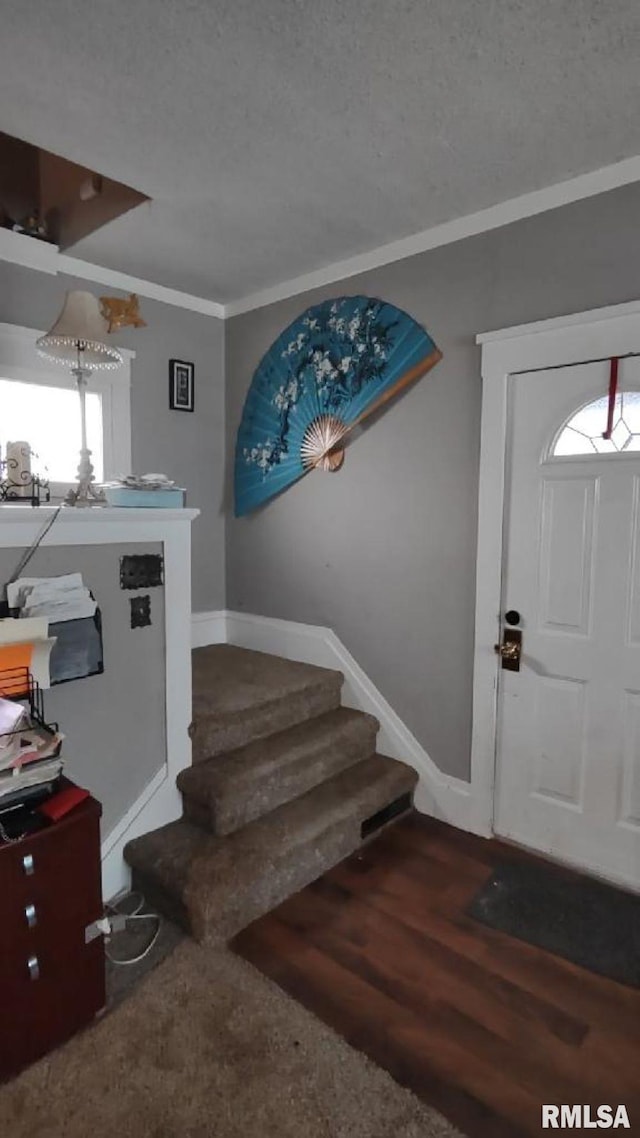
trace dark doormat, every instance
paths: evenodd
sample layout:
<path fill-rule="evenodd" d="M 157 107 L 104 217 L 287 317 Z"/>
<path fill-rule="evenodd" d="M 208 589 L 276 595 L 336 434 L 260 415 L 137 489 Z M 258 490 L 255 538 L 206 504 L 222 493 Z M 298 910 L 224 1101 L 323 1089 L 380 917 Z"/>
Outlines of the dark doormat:
<path fill-rule="evenodd" d="M 640 897 L 591 880 L 567 876 L 543 865 L 506 863 L 497 866 L 489 880 L 471 902 L 466 913 L 481 923 L 562 957 L 595 973 L 634 987 L 640 987 Z"/>

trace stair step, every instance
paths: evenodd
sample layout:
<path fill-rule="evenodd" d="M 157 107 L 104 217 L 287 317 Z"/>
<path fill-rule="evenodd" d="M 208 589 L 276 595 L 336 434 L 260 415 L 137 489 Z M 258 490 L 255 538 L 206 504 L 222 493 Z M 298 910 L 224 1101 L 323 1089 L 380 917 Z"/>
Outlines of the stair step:
<path fill-rule="evenodd" d="M 344 678 L 340 672 L 293 661 L 231 645 L 214 645 L 192 650 L 193 720 L 190 731 L 192 742 L 192 762 L 197 763 L 243 746 L 253 740 L 271 735 L 338 707 Z"/>
<path fill-rule="evenodd" d="M 401 796 L 411 794 L 418 779 L 415 770 L 381 755 L 374 755 L 345 770 L 296 799 L 227 836 L 213 835 L 185 820 L 177 821 L 132 841 L 125 847 L 124 856 L 133 870 L 134 887 L 141 890 L 149 903 L 186 927 L 200 942 L 229 938 L 360 847 L 362 824 Z"/>
<path fill-rule="evenodd" d="M 184 810 L 186 819 L 219 835 L 228 834 L 303 794 L 327 779 L 373 754 L 379 723 L 373 716 L 351 709 L 339 707 L 322 715 L 218 757 L 199 762 L 181 772 L 176 781 L 184 799 Z"/>

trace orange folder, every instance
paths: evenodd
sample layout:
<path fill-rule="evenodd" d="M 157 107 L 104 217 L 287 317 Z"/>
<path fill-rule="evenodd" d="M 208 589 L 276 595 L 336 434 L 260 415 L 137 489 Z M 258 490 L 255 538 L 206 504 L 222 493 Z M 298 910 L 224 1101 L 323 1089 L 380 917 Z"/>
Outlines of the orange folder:
<path fill-rule="evenodd" d="M 33 644 L 27 643 L 0 645 L 0 696 L 16 697 L 23 694 L 23 675 L 26 680 L 26 673 L 31 666 L 33 651 Z"/>

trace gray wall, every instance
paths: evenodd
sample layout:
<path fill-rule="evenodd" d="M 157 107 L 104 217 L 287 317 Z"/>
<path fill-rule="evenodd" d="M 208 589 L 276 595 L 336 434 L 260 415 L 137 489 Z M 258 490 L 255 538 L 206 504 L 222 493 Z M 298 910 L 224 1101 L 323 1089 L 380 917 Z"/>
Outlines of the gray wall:
<path fill-rule="evenodd" d="M 24 575 L 45 576 L 79 571 L 101 607 L 103 629 L 104 674 L 57 685 L 44 693 L 45 718 L 58 721 L 65 738 L 62 753 L 65 760 L 65 773 L 94 794 L 103 805 L 102 833 L 105 838 L 166 760 L 165 717 L 164 588 L 150 589 L 152 626 L 131 630 L 129 598 L 137 593 L 119 588 L 119 557 L 124 553 L 161 552 L 160 545 L 126 545 L 54 547 L 37 550 Z M 21 550 L 5 549 L 0 550 L 0 579 L 5 581 L 16 565 Z"/>
<path fill-rule="evenodd" d="M 224 607 L 224 517 L 222 507 L 224 456 L 224 329 L 221 321 L 141 297 L 141 310 L 148 327 L 119 333 L 116 342 L 137 352 L 132 365 L 131 399 L 133 468 L 138 472 L 162 471 L 187 488 L 189 504 L 202 510 L 192 530 L 193 582 L 193 609 L 200 611 Z M 91 282 L 53 276 L 0 261 L 0 322 L 45 329 L 54 323 L 67 288 L 87 289 L 99 295 L 118 291 Z M 195 363 L 195 410 L 194 414 L 168 410 L 168 359 L 184 358 Z"/>
<path fill-rule="evenodd" d="M 442 770 L 467 779 L 469 774 L 476 532 L 481 388 L 475 333 L 640 297 L 640 187 L 633 186 L 508 226 L 235 318 L 227 325 L 227 607 L 332 627 Z M 444 361 L 385 412 L 348 450 L 343 470 L 337 475 L 314 473 L 249 518 L 232 520 L 231 471 L 236 432 L 247 387 L 262 355 L 279 332 L 308 305 L 328 296 L 360 292 L 378 296 L 402 307 L 427 327 L 444 353 Z"/>

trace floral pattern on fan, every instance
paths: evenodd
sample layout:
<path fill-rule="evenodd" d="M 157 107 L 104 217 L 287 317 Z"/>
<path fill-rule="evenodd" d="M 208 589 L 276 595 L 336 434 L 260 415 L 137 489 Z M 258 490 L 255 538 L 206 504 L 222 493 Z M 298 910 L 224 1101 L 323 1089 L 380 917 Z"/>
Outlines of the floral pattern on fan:
<path fill-rule="evenodd" d="M 442 356 L 429 335 L 410 315 L 384 301 L 364 295 L 330 299 L 308 309 L 281 333 L 260 362 L 247 395 L 237 439 L 235 471 L 236 514 L 244 514 L 280 492 L 312 469 L 337 471 L 342 465 L 345 436 L 374 410 L 437 363 Z"/>
<path fill-rule="evenodd" d="M 254 463 L 265 473 L 287 454 L 290 417 L 306 387 L 312 383 L 321 397 L 327 413 L 338 419 L 342 408 L 369 383 L 381 378 L 393 341 L 392 332 L 397 320 L 386 324 L 380 319 L 383 302 L 367 298 L 362 308 L 345 312 L 350 297 L 323 303 L 301 319 L 303 327 L 280 353 L 280 358 L 293 369 L 291 376 L 278 386 L 271 401 L 279 414 L 279 428 L 274 437 L 243 451 L 246 462 Z"/>

